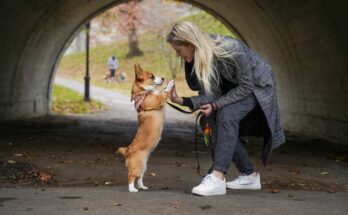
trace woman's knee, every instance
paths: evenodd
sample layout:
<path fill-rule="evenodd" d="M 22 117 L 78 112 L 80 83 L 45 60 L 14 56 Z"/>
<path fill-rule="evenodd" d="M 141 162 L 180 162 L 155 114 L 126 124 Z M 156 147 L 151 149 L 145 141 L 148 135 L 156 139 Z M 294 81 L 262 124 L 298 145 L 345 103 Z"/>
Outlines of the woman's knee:
<path fill-rule="evenodd" d="M 237 112 L 233 110 L 233 107 L 229 105 L 227 105 L 218 110 L 216 114 L 217 114 L 217 120 L 219 123 L 230 122 L 238 122 L 240 120 Z"/>

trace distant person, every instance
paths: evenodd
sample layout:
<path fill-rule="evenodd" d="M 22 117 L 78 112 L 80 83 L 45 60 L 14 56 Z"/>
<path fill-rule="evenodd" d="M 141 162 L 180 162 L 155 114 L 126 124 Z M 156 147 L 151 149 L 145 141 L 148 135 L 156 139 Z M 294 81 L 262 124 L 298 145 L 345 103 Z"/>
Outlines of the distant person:
<path fill-rule="evenodd" d="M 119 66 L 119 63 L 116 57 L 115 56 L 111 56 L 108 61 L 109 68 L 110 74 L 109 79 L 110 81 L 114 81 L 115 79 L 115 75 L 117 70 Z"/>

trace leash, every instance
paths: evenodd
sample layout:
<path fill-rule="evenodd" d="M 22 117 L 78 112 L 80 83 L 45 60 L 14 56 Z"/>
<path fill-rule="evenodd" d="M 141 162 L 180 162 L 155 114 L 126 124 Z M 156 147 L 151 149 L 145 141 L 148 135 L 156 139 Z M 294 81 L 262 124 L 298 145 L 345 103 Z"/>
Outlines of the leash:
<path fill-rule="evenodd" d="M 167 102 L 165 102 L 173 108 L 179 111 L 180 112 L 187 114 L 191 114 L 195 112 L 196 111 L 198 110 L 189 111 L 182 109 L 179 107 L 171 103 Z"/>
<path fill-rule="evenodd" d="M 200 165 L 199 158 L 198 141 L 198 122 L 203 114 L 201 112 L 197 115 L 196 119 L 195 132 L 195 152 L 196 150 L 195 156 L 197 164 L 197 167 L 196 167 L 198 175 L 202 177 L 202 178 L 206 176 L 204 174 L 203 176 L 200 172 Z"/>
<path fill-rule="evenodd" d="M 198 127 L 199 121 L 203 114 L 201 113 L 203 112 L 199 112 L 196 118 L 195 129 L 195 152 L 196 150 L 195 157 L 197 165 L 197 167 L 196 167 L 198 175 L 202 177 L 205 177 L 205 175 L 202 175 L 200 172 L 199 151 L 198 153 Z M 187 114 L 191 114 L 198 110 L 197 109 L 192 111 L 187 111 L 179 107 L 168 102 L 165 102 L 169 105 L 176 110 L 179 110 L 177 111 Z"/>

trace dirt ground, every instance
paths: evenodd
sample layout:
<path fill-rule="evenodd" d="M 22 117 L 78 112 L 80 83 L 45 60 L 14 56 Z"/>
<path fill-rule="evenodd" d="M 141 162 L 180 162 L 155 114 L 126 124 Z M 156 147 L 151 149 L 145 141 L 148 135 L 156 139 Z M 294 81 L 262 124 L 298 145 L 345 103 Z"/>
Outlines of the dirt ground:
<path fill-rule="evenodd" d="M 0 188 L 38 187 L 44 189 L 48 187 L 60 187 L 121 186 L 127 189 L 127 173 L 122 159 L 115 154 L 115 148 L 127 145 L 131 142 L 137 126 L 135 121 L 100 120 L 78 116 L 49 116 L 45 117 L 0 124 Z M 263 167 L 260 159 L 261 151 L 261 139 L 250 138 L 246 147 L 255 164 L 257 171 L 261 173 L 263 190 L 273 193 L 288 192 L 291 198 L 291 190 L 319 191 L 332 193 L 348 191 L 348 147 L 317 139 L 313 139 L 286 132 L 287 142 L 272 153 L 270 161 L 267 166 Z M 144 180 L 145 185 L 150 187 L 150 190 L 172 189 L 190 192 L 191 188 L 199 183 L 201 179 L 196 170 L 193 124 L 166 123 L 161 142 L 149 159 L 148 170 Z M 206 172 L 210 164 L 210 149 L 200 145 L 199 150 L 199 158 L 201 166 L 201 172 Z M 232 164 L 231 171 L 226 175 L 227 181 L 238 175 Z"/>

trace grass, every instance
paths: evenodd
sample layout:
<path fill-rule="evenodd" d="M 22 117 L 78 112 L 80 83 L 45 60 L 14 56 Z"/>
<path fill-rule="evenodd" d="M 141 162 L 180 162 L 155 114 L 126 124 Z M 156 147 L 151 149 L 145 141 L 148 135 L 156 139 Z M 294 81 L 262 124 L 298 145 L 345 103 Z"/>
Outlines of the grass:
<path fill-rule="evenodd" d="M 127 41 L 119 41 L 116 43 L 94 47 L 90 51 L 90 68 L 91 84 L 94 85 L 118 91 L 126 95 L 130 95 L 132 82 L 134 79 L 134 64 L 138 63 L 146 70 L 151 71 L 157 75 L 163 77 L 167 80 L 172 79 L 172 75 L 166 61 L 162 47 L 170 48 L 168 44 L 162 44 L 166 42 L 153 35 L 145 33 L 139 36 L 139 47 L 144 52 L 144 56 L 129 58 L 126 57 L 128 50 L 128 45 Z M 82 82 L 85 74 L 85 52 L 66 55 L 64 55 L 58 68 L 58 76 L 65 78 L 76 80 Z M 180 20 L 187 20 L 192 21 L 200 27 L 202 31 L 227 35 L 234 36 L 222 23 L 207 13 L 203 11 L 192 15 L 184 17 Z M 112 55 L 116 55 L 120 64 L 120 69 L 124 70 L 127 76 L 127 80 L 121 83 L 107 83 L 103 80 L 103 76 L 109 72 L 108 69 L 107 60 Z M 176 78 L 176 85 L 179 96 L 189 96 L 196 95 L 196 92 L 191 91 L 187 86 L 182 68 L 180 68 Z M 174 56 L 174 51 L 170 50 Z"/>
<path fill-rule="evenodd" d="M 106 108 L 102 103 L 94 101 L 86 102 L 83 101 L 83 97 L 82 95 L 62 86 L 54 85 L 53 91 L 52 108 L 52 112 L 59 114 L 82 114 L 98 112 L 98 111 L 105 110 Z"/>

